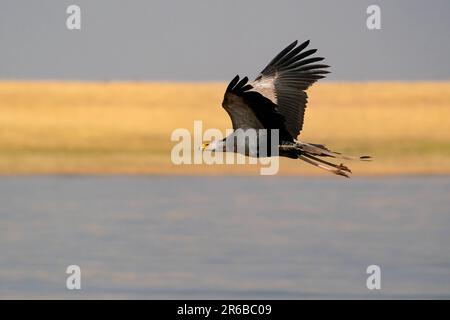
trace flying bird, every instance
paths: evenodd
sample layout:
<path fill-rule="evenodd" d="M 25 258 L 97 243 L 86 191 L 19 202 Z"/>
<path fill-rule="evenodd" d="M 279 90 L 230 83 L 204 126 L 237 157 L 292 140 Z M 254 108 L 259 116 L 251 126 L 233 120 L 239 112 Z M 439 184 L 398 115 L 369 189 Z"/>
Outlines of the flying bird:
<path fill-rule="evenodd" d="M 253 81 L 249 81 L 248 76 L 241 79 L 238 74 L 229 84 L 225 93 L 222 105 L 230 117 L 234 132 L 222 140 L 218 140 L 203 144 L 203 151 L 238 152 L 253 157 L 277 155 L 294 159 L 300 159 L 317 167 L 342 176 L 349 177 L 350 169 L 342 163 L 336 164 L 322 158 L 330 158 L 370 160 L 370 156 L 350 157 L 331 150 L 321 144 L 300 142 L 297 138 L 303 126 L 305 111 L 308 97 L 306 91 L 312 84 L 326 76 L 329 66 L 321 63 L 325 58 L 315 56 L 317 49 L 308 49 L 309 39 L 298 46 L 298 41 L 294 41 L 277 55 L 270 62 Z M 270 151 L 271 133 L 274 129 L 278 131 L 278 153 Z M 245 135 L 249 128 L 266 135 L 247 136 L 240 140 L 240 136 Z M 260 152 L 262 146 L 270 150 L 264 154 Z"/>

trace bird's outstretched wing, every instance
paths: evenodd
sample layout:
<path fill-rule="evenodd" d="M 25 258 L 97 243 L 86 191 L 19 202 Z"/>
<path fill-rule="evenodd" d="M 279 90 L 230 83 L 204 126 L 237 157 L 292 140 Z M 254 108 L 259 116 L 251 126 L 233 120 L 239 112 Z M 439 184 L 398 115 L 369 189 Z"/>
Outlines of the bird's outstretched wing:
<path fill-rule="evenodd" d="M 238 74 L 229 84 L 226 90 L 222 104 L 223 108 L 227 111 L 232 121 L 233 129 L 279 129 L 279 137 L 281 141 L 293 141 L 292 137 L 286 129 L 285 124 L 285 117 L 278 111 L 275 103 L 258 92 L 253 90 L 253 86 L 248 83 L 247 76 L 240 80 Z"/>
<path fill-rule="evenodd" d="M 330 66 L 316 63 L 325 59 L 321 57 L 311 57 L 317 50 L 315 49 L 305 50 L 309 44 L 309 40 L 297 46 L 297 40 L 291 44 L 282 51 L 269 63 L 255 80 L 250 83 L 254 91 L 258 92 L 276 105 L 278 112 L 284 116 L 286 129 L 293 138 L 296 138 L 302 129 L 307 100 L 306 89 L 319 79 L 324 78 L 329 71 L 324 70 Z"/>

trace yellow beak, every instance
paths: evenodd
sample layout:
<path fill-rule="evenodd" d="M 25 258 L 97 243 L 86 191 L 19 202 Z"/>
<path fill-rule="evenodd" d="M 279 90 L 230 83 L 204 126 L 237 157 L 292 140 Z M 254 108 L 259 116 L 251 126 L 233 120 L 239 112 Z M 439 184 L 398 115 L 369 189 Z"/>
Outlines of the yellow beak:
<path fill-rule="evenodd" d="M 201 150 L 202 148 L 202 152 L 203 151 L 206 149 L 209 144 L 210 143 L 203 143 L 202 146 Z"/>

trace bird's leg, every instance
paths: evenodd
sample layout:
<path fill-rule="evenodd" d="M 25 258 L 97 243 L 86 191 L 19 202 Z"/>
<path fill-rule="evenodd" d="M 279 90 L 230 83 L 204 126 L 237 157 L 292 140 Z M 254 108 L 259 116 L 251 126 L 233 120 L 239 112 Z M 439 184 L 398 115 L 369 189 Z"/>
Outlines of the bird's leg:
<path fill-rule="evenodd" d="M 309 154 L 305 154 L 303 155 L 311 159 L 333 167 L 340 170 L 346 171 L 350 173 L 352 172 L 348 167 L 343 164 L 342 163 L 337 165 L 337 164 L 329 162 L 311 155 Z"/>
<path fill-rule="evenodd" d="M 349 178 L 348 174 L 345 172 L 351 172 L 349 168 L 342 164 L 337 165 L 327 161 L 317 158 L 313 156 L 307 152 L 301 149 L 295 144 L 281 144 L 279 147 L 279 155 L 295 159 L 300 159 L 319 168 L 326 170 L 335 174 L 343 176 Z"/>
<path fill-rule="evenodd" d="M 334 169 L 327 166 L 314 161 L 303 155 L 299 155 L 298 158 L 319 168 L 326 170 L 335 174 L 339 175 L 349 178 L 351 177 L 341 169 Z"/>

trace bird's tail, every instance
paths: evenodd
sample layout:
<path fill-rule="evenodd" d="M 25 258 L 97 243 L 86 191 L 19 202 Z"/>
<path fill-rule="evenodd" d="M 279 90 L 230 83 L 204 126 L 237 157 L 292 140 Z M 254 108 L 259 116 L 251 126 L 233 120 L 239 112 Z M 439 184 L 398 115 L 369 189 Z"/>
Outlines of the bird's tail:
<path fill-rule="evenodd" d="M 326 170 L 335 174 L 343 176 L 349 178 L 350 176 L 351 170 L 346 166 L 343 163 L 337 164 L 322 159 L 322 157 L 329 157 L 337 159 L 370 161 L 372 157 L 368 156 L 364 156 L 356 157 L 344 155 L 338 152 L 332 151 L 327 148 L 323 145 L 319 144 L 297 142 L 295 145 L 294 150 L 291 150 L 289 157 L 294 158 L 294 157 L 300 159 L 317 167 Z"/>

